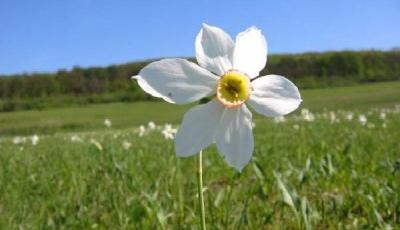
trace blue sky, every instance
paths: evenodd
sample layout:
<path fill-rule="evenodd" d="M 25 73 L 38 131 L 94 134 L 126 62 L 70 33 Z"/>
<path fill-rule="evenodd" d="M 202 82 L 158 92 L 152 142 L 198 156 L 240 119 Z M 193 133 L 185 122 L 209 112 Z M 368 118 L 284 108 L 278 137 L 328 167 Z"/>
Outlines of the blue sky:
<path fill-rule="evenodd" d="M 69 0 L 65 1 L 49 0 L 0 0 L 0 74 L 7 74 L 38 71 L 54 71 L 61 68 L 70 68 L 74 66 L 102 66 L 158 57 L 187 56 L 194 56 L 194 39 L 203 22 L 221 27 L 234 37 L 239 32 L 252 25 L 259 27 L 267 38 L 269 45 L 269 53 L 297 53 L 301 52 L 352 49 L 389 49 L 400 46 L 400 0 L 370 0 L 302 1 L 284 0 L 280 1 L 232 0 L 211 0 L 185 1 L 161 0 L 157 1 L 107 0 Z"/>

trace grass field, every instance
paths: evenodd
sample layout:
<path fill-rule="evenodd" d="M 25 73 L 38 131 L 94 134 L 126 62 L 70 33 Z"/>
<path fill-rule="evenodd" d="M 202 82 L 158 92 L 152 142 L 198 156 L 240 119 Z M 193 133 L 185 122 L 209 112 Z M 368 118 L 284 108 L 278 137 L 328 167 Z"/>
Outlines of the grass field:
<path fill-rule="evenodd" d="M 154 121 L 158 123 L 163 123 L 168 122 L 177 124 L 180 122 L 185 111 L 194 105 L 174 105 L 162 102 L 139 102 L 137 103 L 116 103 L 91 105 L 84 107 L 61 108 L 38 111 L 24 111 L 5 113 L 0 113 L 0 135 L 13 135 L 22 134 L 45 133 L 49 134 L 62 131 L 82 131 L 104 129 L 103 120 L 107 118 L 112 119 L 114 128 L 124 128 L 146 124 L 150 121 Z M 388 107 L 400 102 L 400 82 L 385 82 L 358 86 L 322 89 L 304 90 L 302 92 L 303 100 L 302 107 L 308 108 L 314 111 L 345 109 L 353 109 L 364 110 L 373 107 Z"/>
<path fill-rule="evenodd" d="M 199 229 L 195 157 L 179 159 L 175 157 L 173 141 L 162 136 L 163 125 L 151 130 L 148 126 L 143 134 L 136 126 L 152 120 L 159 124 L 167 122 L 178 123 L 188 106 L 175 106 L 164 103 L 135 103 L 98 105 L 82 108 L 69 108 L 44 111 L 31 111 L 0 114 L 0 126 L 3 134 L 8 134 L 0 138 L 0 229 Z M 252 161 L 239 173 L 227 165 L 218 154 L 214 146 L 204 151 L 204 175 L 207 225 L 209 229 L 400 229 L 400 82 L 392 82 L 353 87 L 303 91 L 304 106 L 316 112 L 312 115 L 304 111 L 288 116 L 285 121 L 255 117 L 255 149 Z M 112 128 L 104 128 L 103 120 L 109 117 L 113 123 Z M 39 133 L 39 141 L 33 144 L 30 135 Z M 14 137 L 23 133 L 30 134 L 25 137 Z M 63 131 L 52 135 L 43 134 Z"/>

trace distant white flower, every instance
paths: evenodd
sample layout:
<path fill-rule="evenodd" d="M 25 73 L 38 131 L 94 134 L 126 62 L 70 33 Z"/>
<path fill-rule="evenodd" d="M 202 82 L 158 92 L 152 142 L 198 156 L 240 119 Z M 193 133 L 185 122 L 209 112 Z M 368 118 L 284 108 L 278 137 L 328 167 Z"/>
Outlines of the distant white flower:
<path fill-rule="evenodd" d="M 111 128 L 112 124 L 111 120 L 107 118 L 107 119 L 104 120 L 104 124 L 107 128 Z"/>
<path fill-rule="evenodd" d="M 295 130 L 299 130 L 300 126 L 298 124 L 294 124 L 293 127 Z"/>
<path fill-rule="evenodd" d="M 13 138 L 12 143 L 16 145 L 25 143 L 26 142 L 26 138 L 24 137 L 17 136 Z"/>
<path fill-rule="evenodd" d="M 331 111 L 329 112 L 330 122 L 333 123 L 338 122 L 335 112 Z"/>
<path fill-rule="evenodd" d="M 286 120 L 287 119 L 283 116 L 276 116 L 278 117 L 274 117 L 273 120 L 275 123 L 284 123 Z"/>
<path fill-rule="evenodd" d="M 139 136 L 141 137 L 146 133 L 146 129 L 142 124 L 139 128 Z"/>
<path fill-rule="evenodd" d="M 82 139 L 77 135 L 75 134 L 70 137 L 71 142 L 82 142 Z"/>
<path fill-rule="evenodd" d="M 151 130 L 154 130 L 156 128 L 156 124 L 152 121 L 151 120 L 148 124 L 148 128 Z"/>
<path fill-rule="evenodd" d="M 367 121 L 367 119 L 365 115 L 361 114 L 361 116 L 360 114 L 358 118 L 359 122 L 363 125 L 366 125 Z"/>
<path fill-rule="evenodd" d="M 37 145 L 37 144 L 39 140 L 39 136 L 35 134 L 31 137 L 31 141 L 32 145 Z"/>
<path fill-rule="evenodd" d="M 352 112 L 347 112 L 345 116 L 346 119 L 350 121 L 353 119 L 354 113 Z"/>
<path fill-rule="evenodd" d="M 130 148 L 132 144 L 130 142 L 126 141 L 125 140 L 122 144 L 122 147 L 126 150 L 130 149 Z"/>
<path fill-rule="evenodd" d="M 163 135 L 165 139 L 174 139 L 175 134 L 177 133 L 177 129 L 172 128 L 172 125 L 170 124 L 166 124 L 161 132 L 162 132 Z"/>
<path fill-rule="evenodd" d="M 380 119 L 385 120 L 386 118 L 386 113 L 385 112 L 381 112 L 380 115 Z"/>
<path fill-rule="evenodd" d="M 385 128 L 383 129 L 387 128 L 387 124 L 385 122 L 382 124 L 382 128 Z"/>
<path fill-rule="evenodd" d="M 13 144 L 16 145 L 21 143 L 21 137 L 17 136 L 13 138 L 12 141 Z"/>
<path fill-rule="evenodd" d="M 311 122 L 314 121 L 315 117 L 308 109 L 304 108 L 301 110 L 301 114 L 304 120 Z"/>
<path fill-rule="evenodd" d="M 263 115 L 273 117 L 285 115 L 296 109 L 302 101 L 297 87 L 290 81 L 282 76 L 272 75 L 257 77 L 266 64 L 267 58 L 267 43 L 260 30 L 253 26 L 237 35 L 236 42 L 225 32 L 219 28 L 205 24 L 197 36 L 195 43 L 197 62 L 200 66 L 183 59 L 165 59 L 151 63 L 142 69 L 138 75 L 133 77 L 144 91 L 156 97 L 163 98 L 166 102 L 181 104 L 190 103 L 215 94 L 216 98 L 205 104 L 195 106 L 185 114 L 181 127 L 175 137 L 175 146 L 176 154 L 181 157 L 187 157 L 197 153 L 211 144 L 216 143 L 218 151 L 227 163 L 240 171 L 251 160 L 254 144 L 252 129 L 252 114 L 246 105 L 251 106 L 255 111 Z"/>

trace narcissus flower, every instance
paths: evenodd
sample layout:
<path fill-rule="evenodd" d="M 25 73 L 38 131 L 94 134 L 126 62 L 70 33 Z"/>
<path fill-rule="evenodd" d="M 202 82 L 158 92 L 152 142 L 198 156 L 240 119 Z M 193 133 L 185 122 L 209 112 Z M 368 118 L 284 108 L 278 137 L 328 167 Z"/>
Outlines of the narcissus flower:
<path fill-rule="evenodd" d="M 168 140 L 170 139 L 174 139 L 174 135 L 178 132 L 177 131 L 174 127 L 173 129 L 171 124 L 165 124 L 161 132 L 163 134 L 164 138 Z"/>
<path fill-rule="evenodd" d="M 151 63 L 142 69 L 138 75 L 133 77 L 144 91 L 156 97 L 162 98 L 167 102 L 179 104 L 191 103 L 205 97 L 216 95 L 214 99 L 205 104 L 198 105 L 188 111 L 184 116 L 182 124 L 175 138 L 175 148 L 177 156 L 186 157 L 193 155 L 215 142 L 219 152 L 227 163 L 240 171 L 251 159 L 254 146 L 254 141 L 252 131 L 252 114 L 246 105 L 248 105 L 262 115 L 274 117 L 284 115 L 291 112 L 297 108 L 302 101 L 297 87 L 286 78 L 276 75 L 270 75 L 258 77 L 259 73 L 265 66 L 267 59 L 267 42 L 259 29 L 252 27 L 238 34 L 235 43 L 230 36 L 220 28 L 204 24 L 195 41 L 196 56 L 199 66 L 184 59 L 165 59 Z"/>
<path fill-rule="evenodd" d="M 104 124 L 107 128 L 111 128 L 112 124 L 112 123 L 110 119 L 106 119 L 104 120 Z"/>
<path fill-rule="evenodd" d="M 39 136 L 36 134 L 35 134 L 31 137 L 31 141 L 32 145 L 37 145 L 39 141 Z"/>

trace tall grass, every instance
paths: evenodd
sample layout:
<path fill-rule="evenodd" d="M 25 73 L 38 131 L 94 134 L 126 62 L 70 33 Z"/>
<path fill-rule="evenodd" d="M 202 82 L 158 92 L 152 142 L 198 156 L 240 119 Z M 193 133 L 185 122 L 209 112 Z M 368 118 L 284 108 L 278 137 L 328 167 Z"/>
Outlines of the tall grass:
<path fill-rule="evenodd" d="M 320 112 L 314 115 L 314 120 L 304 118 L 304 114 L 291 116 L 283 122 L 257 118 L 255 130 L 255 149 L 252 161 L 239 173 L 225 164 L 213 146 L 203 152 L 204 194 L 208 228 L 213 229 L 397 229 L 400 224 L 400 141 L 400 118 L 399 108 L 389 110 L 369 110 L 363 112 L 367 119 L 366 124 L 359 121 L 360 113 L 355 111 Z M 0 138 L 0 229 L 192 229 L 199 225 L 196 178 L 196 157 L 177 159 L 174 153 L 173 141 L 164 139 L 159 128 L 148 131 L 141 137 L 137 128 L 118 130 L 110 129 L 105 131 L 57 134 L 52 136 L 41 136 L 37 145 L 32 145 L 29 138 L 20 138 L 18 145 L 13 137 Z M 128 141 L 132 146 L 123 145 Z"/>

